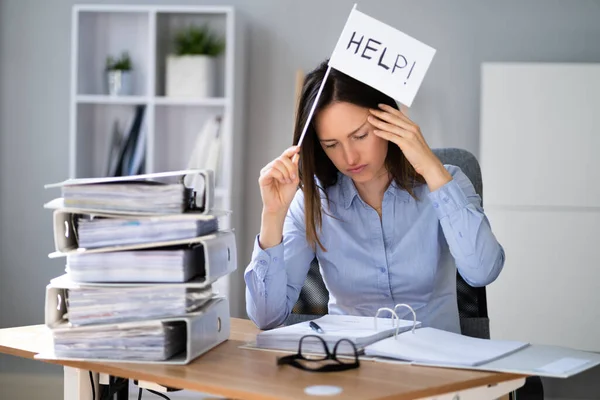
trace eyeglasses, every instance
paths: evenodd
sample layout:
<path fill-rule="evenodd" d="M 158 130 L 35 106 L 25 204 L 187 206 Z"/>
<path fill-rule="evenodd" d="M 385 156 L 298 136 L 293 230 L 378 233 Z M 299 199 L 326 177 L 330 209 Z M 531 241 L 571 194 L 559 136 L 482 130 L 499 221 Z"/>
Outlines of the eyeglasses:
<path fill-rule="evenodd" d="M 326 343 L 320 336 L 314 335 L 307 335 L 300 338 L 298 352 L 299 353 L 277 358 L 277 365 L 289 365 L 306 371 L 315 372 L 338 372 L 356 368 L 360 366 L 357 350 L 353 342 L 348 339 L 340 339 L 335 345 L 331 353 Z M 335 363 L 322 364 L 328 360 L 332 360 Z"/>

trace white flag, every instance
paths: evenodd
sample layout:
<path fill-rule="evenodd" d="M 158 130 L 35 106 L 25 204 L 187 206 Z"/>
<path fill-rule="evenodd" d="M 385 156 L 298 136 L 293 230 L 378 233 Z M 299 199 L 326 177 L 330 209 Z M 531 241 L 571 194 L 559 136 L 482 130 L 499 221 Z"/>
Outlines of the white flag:
<path fill-rule="evenodd" d="M 433 58 L 436 50 L 425 44 L 353 8 L 329 62 L 329 66 L 379 90 L 405 105 L 410 107 Z"/>

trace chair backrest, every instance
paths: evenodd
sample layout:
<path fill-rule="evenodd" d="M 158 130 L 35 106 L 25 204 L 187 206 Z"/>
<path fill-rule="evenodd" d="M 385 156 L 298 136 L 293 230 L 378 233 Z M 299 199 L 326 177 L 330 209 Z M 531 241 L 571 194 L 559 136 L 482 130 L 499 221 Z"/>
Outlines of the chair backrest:
<path fill-rule="evenodd" d="M 457 299 L 462 333 L 466 335 L 484 338 L 489 338 L 489 325 L 485 287 L 473 287 L 466 283 L 457 271 L 456 283 L 457 287 Z M 328 304 L 329 294 L 323 282 L 316 257 L 312 262 L 309 271 L 298 300 L 292 310 L 293 314 L 286 323 L 298 321 L 299 314 L 316 316 L 326 314 L 328 310 Z M 481 171 L 479 164 L 475 156 L 466 150 L 454 148 L 433 149 L 433 151 L 443 164 L 457 165 L 464 172 L 474 185 L 475 190 L 483 199 Z"/>

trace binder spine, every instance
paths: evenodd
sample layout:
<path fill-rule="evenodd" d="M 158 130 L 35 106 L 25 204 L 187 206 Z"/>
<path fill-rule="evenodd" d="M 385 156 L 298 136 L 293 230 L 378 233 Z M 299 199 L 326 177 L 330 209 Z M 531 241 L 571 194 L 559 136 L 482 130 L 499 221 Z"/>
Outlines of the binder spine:
<path fill-rule="evenodd" d="M 235 239 L 233 232 L 222 232 L 214 238 L 208 239 L 203 241 L 205 260 L 205 275 L 207 281 L 212 282 L 219 278 L 228 274 L 237 268 L 237 255 Z"/>
<path fill-rule="evenodd" d="M 230 323 L 229 304 L 226 297 L 215 299 L 215 302 L 204 315 L 189 320 L 187 326 L 187 352 L 185 360 L 186 364 L 211 349 L 227 340 L 230 335 Z"/>

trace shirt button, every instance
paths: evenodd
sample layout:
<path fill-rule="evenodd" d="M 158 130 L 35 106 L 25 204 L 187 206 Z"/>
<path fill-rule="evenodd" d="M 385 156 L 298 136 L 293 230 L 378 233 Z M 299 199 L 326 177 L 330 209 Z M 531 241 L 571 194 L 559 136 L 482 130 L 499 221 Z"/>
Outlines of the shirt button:
<path fill-rule="evenodd" d="M 273 262 L 277 262 L 278 258 L 279 257 L 274 257 L 273 260 Z"/>
<path fill-rule="evenodd" d="M 263 265 L 267 265 L 267 262 L 265 260 L 261 259 L 260 261 L 259 259 L 259 264 L 265 266 Z"/>
<path fill-rule="evenodd" d="M 381 273 L 385 273 L 386 272 L 385 268 L 381 267 L 380 270 Z"/>
<path fill-rule="evenodd" d="M 439 208 L 439 203 L 438 202 L 434 202 L 433 204 L 434 208 Z"/>

